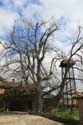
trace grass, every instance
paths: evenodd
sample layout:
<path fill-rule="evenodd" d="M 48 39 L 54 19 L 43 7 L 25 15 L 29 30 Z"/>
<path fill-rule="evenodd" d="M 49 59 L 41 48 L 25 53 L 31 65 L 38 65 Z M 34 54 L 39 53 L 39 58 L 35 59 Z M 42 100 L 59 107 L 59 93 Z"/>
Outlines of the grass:
<path fill-rule="evenodd" d="M 50 113 L 50 115 L 55 116 L 59 118 L 73 120 L 79 120 L 79 113 L 77 111 L 73 111 L 73 113 L 71 110 L 65 109 L 67 110 L 63 109 L 57 109 L 59 108 L 55 109 L 52 109 Z"/>
<path fill-rule="evenodd" d="M 49 119 L 63 123 L 65 124 L 63 125 L 78 125 L 79 121 L 79 113 L 77 111 L 73 111 L 73 112 L 70 110 L 66 109 L 56 108 L 57 109 L 53 109 L 48 113 L 44 114 L 43 116 L 50 118 Z"/>

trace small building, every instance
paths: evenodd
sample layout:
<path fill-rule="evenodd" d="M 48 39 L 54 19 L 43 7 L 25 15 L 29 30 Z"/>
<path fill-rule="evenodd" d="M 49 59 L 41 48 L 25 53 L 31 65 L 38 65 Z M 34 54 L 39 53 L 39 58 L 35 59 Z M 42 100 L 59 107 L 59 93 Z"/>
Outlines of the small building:
<path fill-rule="evenodd" d="M 31 84 L 24 86 L 23 87 L 21 83 L 12 82 L 2 81 L 4 80 L 0 81 L 0 110 L 4 110 L 17 111 L 33 111 L 31 110 L 35 107 L 34 106 L 36 95 L 36 89 L 35 85 Z"/>

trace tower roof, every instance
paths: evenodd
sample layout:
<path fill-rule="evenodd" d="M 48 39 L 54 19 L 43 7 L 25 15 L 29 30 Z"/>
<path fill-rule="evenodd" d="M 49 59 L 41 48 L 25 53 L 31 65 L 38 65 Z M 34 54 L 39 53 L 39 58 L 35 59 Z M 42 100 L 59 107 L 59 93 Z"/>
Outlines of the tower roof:
<path fill-rule="evenodd" d="M 75 61 L 67 59 L 65 59 L 61 61 L 60 66 L 61 67 L 73 67 L 73 66 L 75 63 Z"/>

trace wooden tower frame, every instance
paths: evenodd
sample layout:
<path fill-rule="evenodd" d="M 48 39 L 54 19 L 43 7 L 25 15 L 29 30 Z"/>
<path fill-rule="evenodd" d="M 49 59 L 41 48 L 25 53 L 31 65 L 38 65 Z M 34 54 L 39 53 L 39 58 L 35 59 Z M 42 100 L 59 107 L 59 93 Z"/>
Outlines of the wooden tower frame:
<path fill-rule="evenodd" d="M 64 106 L 66 102 L 66 107 L 70 107 L 72 111 L 74 103 L 73 100 L 73 95 L 77 94 L 76 93 L 76 89 L 75 78 L 73 65 L 74 67 L 75 63 L 73 60 L 64 59 L 66 60 L 62 60 L 60 64 L 61 69 L 62 71 L 61 70 L 62 74 L 62 81 L 64 81 L 63 84 L 64 84 L 64 88 L 62 94 L 63 92 L 63 97 L 62 98 L 63 102 L 63 106 Z"/>

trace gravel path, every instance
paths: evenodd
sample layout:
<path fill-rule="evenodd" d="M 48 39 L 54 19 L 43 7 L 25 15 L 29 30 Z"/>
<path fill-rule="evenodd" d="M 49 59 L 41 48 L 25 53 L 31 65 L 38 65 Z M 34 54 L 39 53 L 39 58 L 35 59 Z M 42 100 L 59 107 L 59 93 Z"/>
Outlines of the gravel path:
<path fill-rule="evenodd" d="M 15 115 L 11 114 L 13 115 L 0 115 L 0 125 L 64 125 L 61 123 L 59 123 L 48 119 L 40 116 L 28 115 Z"/>

